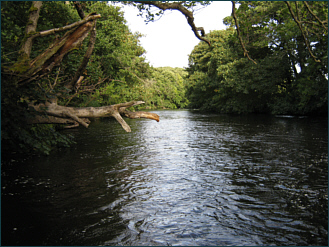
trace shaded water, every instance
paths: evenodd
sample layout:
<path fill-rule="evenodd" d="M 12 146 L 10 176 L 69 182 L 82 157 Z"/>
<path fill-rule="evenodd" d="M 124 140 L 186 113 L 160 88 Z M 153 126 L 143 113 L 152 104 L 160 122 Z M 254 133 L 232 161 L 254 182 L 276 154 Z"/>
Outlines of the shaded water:
<path fill-rule="evenodd" d="M 145 120 L 126 120 L 134 132 L 126 134 L 114 120 L 103 120 L 92 123 L 89 129 L 80 128 L 66 131 L 75 134 L 77 143 L 72 148 L 56 152 L 47 157 L 36 157 L 22 164 L 18 163 L 2 168 L 2 245 L 185 245 L 327 245 L 328 215 L 328 148 L 327 123 L 325 119 L 277 117 L 260 115 L 236 116 L 205 114 L 181 110 L 177 111 L 158 111 L 160 122 Z"/>

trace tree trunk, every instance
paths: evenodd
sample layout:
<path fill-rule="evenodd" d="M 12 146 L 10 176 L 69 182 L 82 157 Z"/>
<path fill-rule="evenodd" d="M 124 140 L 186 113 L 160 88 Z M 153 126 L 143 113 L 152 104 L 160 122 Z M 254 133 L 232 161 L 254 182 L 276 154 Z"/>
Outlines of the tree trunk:
<path fill-rule="evenodd" d="M 93 51 L 96 39 L 96 20 L 94 20 L 94 23 L 92 29 L 90 33 L 90 38 L 88 46 L 88 48 L 84 57 L 72 80 L 67 84 L 65 86 L 66 88 L 71 89 L 75 86 L 77 90 L 77 87 L 81 81 L 79 81 L 79 78 L 83 77 L 81 76 L 83 72 L 87 66 L 88 63 Z"/>
<path fill-rule="evenodd" d="M 25 42 L 23 42 L 20 52 L 20 57 L 24 59 L 29 59 L 32 47 L 32 45 L 33 37 L 29 36 L 30 35 L 35 32 L 36 32 L 37 25 L 39 17 L 40 10 L 42 5 L 42 1 L 33 1 L 31 7 L 29 11 L 30 12 L 29 16 L 29 20 L 26 27 L 25 35 Z"/>
<path fill-rule="evenodd" d="M 83 108 L 61 106 L 56 103 L 52 103 L 48 102 L 44 104 L 34 105 L 30 104 L 36 111 L 48 115 L 37 115 L 35 119 L 29 121 L 29 123 L 66 124 L 73 124 L 75 128 L 80 124 L 87 128 L 89 126 L 90 122 L 88 118 L 113 117 L 119 122 L 125 131 L 131 132 L 131 129 L 121 116 L 122 115 L 132 119 L 141 118 L 153 119 L 159 122 L 159 116 L 154 113 L 140 111 L 136 112 L 132 112 L 127 110 L 127 108 L 145 103 L 146 102 L 140 101 L 134 101 L 130 102 L 100 107 L 81 107 Z"/>
<path fill-rule="evenodd" d="M 61 62 L 64 56 L 77 46 L 82 43 L 94 26 L 95 19 L 100 18 L 100 15 L 93 13 L 88 15 L 85 19 L 75 23 L 62 28 L 53 29 L 37 33 L 33 36 L 30 37 L 31 39 L 39 36 L 43 36 L 47 35 L 52 34 L 59 31 L 70 29 L 64 36 L 50 45 L 48 49 L 34 59 L 29 63 L 29 67 L 25 70 L 20 70 L 19 72 L 25 79 L 20 80 L 18 84 L 24 84 L 32 81 L 38 78 L 47 74 L 52 70 L 54 66 L 58 66 Z M 11 69 L 15 72 L 15 66 Z M 76 29 L 72 29 L 73 26 Z"/>

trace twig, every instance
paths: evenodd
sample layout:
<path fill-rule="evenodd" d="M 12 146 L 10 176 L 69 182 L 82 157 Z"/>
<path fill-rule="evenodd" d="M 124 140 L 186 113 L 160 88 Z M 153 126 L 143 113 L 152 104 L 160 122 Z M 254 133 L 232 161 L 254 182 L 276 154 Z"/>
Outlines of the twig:
<path fill-rule="evenodd" d="M 59 66 L 58 70 L 55 80 L 53 84 L 54 85 L 50 85 L 51 89 L 53 89 L 57 83 L 57 82 L 59 75 L 60 71 L 60 67 Z"/>
<path fill-rule="evenodd" d="M 322 62 L 316 58 L 312 52 L 311 48 L 308 41 L 302 28 L 301 23 L 296 16 L 293 11 L 289 2 L 287 1 L 285 1 L 285 2 L 288 7 L 289 11 L 291 14 L 294 20 L 298 26 L 302 34 L 304 40 L 307 46 L 309 52 L 311 56 L 315 62 Z"/>
<path fill-rule="evenodd" d="M 250 57 L 247 50 L 244 45 L 241 35 L 238 22 L 235 11 L 235 3 L 234 1 L 230 1 L 232 2 L 232 13 L 235 23 L 236 28 L 237 30 L 237 34 L 241 45 L 244 52 L 244 56 L 248 56 L 246 57 L 251 61 L 255 63 L 253 64 L 258 64 L 251 58 Z"/>
<path fill-rule="evenodd" d="M 313 12 L 310 8 L 307 2 L 305 1 L 303 1 L 303 3 L 311 14 L 320 24 L 321 25 L 323 25 L 321 26 L 327 30 L 325 31 L 328 31 L 328 27 L 325 25 L 323 24 L 327 22 L 326 21 L 322 22 Z"/>

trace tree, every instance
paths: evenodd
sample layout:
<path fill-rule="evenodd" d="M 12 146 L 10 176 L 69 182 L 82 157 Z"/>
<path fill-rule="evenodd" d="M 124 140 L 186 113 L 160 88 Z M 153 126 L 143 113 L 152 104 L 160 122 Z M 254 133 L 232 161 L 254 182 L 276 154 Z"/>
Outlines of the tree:
<path fill-rule="evenodd" d="M 143 97 L 148 99 L 148 103 L 147 105 L 150 109 L 159 108 L 168 109 L 172 109 L 183 108 L 187 106 L 188 102 L 185 95 L 185 78 L 188 73 L 181 68 L 162 67 L 160 68 L 154 68 L 151 75 L 150 79 L 145 80 L 144 85 L 143 83 L 144 88 L 143 92 L 145 96 Z"/>
<path fill-rule="evenodd" d="M 249 33 L 264 27 L 264 29 L 260 32 L 267 35 L 260 35 L 263 39 L 275 41 L 276 37 L 272 35 L 276 30 L 280 30 L 282 26 L 298 28 L 299 32 L 298 33 L 302 36 L 303 42 L 313 60 L 317 62 L 321 61 L 313 54 L 312 47 L 312 39 L 316 38 L 317 39 L 325 37 L 328 35 L 328 4 L 324 1 L 318 1 L 309 3 L 305 1 L 301 2 L 293 1 L 295 2 L 265 2 L 255 1 L 253 2 L 237 1 L 240 5 L 237 11 L 235 7 L 235 1 L 232 1 L 232 18 L 226 18 L 226 20 L 235 25 L 240 43 L 244 51 L 245 56 L 247 56 L 249 60 L 253 60 L 248 55 L 248 50 L 245 45 L 250 44 Z M 291 35 L 291 32 L 286 34 Z"/>
<path fill-rule="evenodd" d="M 8 149 L 20 144 L 16 149 L 33 149 L 48 153 L 51 146 L 58 142 L 67 145 L 70 140 L 58 134 L 51 125 L 45 128 L 36 126 L 35 124 L 69 124 L 73 127 L 80 124 L 88 128 L 90 122 L 88 118 L 114 116 L 127 132 L 132 131 L 120 115 L 132 118 L 147 118 L 159 121 L 158 115 L 148 112 L 131 112 L 126 108 L 145 103 L 141 101 L 134 101 L 95 108 L 91 107 L 77 108 L 66 106 L 70 103 L 77 103 L 76 99 L 88 92 L 95 92 L 101 83 L 131 80 L 147 68 L 146 63 L 140 57 L 144 51 L 137 43 L 138 36 L 129 33 L 128 28 L 122 24 L 124 20 L 116 8 L 108 6 L 104 3 L 87 2 L 82 4 L 78 2 L 73 3 L 79 14 L 73 11 L 72 5 L 61 2 L 44 2 L 20 3 L 6 2 L 2 7 L 2 32 L 2 52 L 6 55 L 2 56 L 2 120 L 2 141 Z M 85 16 L 82 7 L 88 10 L 100 9 L 105 15 L 105 19 L 99 14 L 92 12 Z M 17 14 L 28 16 L 26 29 L 22 28 L 24 22 L 23 18 L 10 19 Z M 96 19 L 102 28 L 101 35 L 97 41 L 96 33 Z M 48 27 L 54 24 L 61 25 L 50 29 L 38 31 L 38 23 L 42 27 Z M 108 57 L 97 57 L 105 51 L 109 53 Z M 14 48 L 11 47 L 13 38 L 17 41 Z M 10 24 L 14 24 L 14 30 L 8 30 Z M 103 42 L 101 46 L 94 45 L 96 41 Z M 64 14 L 65 18 L 59 18 L 59 13 Z M 56 35 L 55 38 L 49 39 L 49 35 Z M 115 55 L 116 51 L 125 55 Z M 88 70 L 94 71 L 89 76 Z M 106 33 L 106 29 L 113 30 Z M 108 44 L 103 43 L 106 38 Z M 20 11 L 15 13 L 12 9 Z M 89 35 L 88 44 L 86 39 Z M 19 47 L 20 39 L 22 45 Z M 45 140 L 41 136 L 46 136 Z"/>
<path fill-rule="evenodd" d="M 80 45 L 90 32 L 90 38 L 87 51 L 78 69 L 71 80 L 67 81 L 65 85 L 65 89 L 72 91 L 79 87 L 83 78 L 82 74 L 85 69 L 90 58 L 93 50 L 96 38 L 96 19 L 102 17 L 98 14 L 92 13 L 75 23 L 64 27 L 40 32 L 36 32 L 37 22 L 42 2 L 36 1 L 32 5 L 26 30 L 25 40 L 23 41 L 18 62 L 8 69 L 25 77 L 17 82 L 19 86 L 30 83 L 31 81 L 42 78 L 51 71 L 56 66 L 60 65 L 65 55 Z M 46 113 L 53 116 L 52 121 L 56 123 L 57 117 L 61 123 L 63 119 L 73 121 L 75 125 L 79 123 L 88 128 L 88 123 L 80 118 L 82 110 L 73 112 L 70 108 L 63 107 L 59 107 L 57 103 L 57 98 L 48 101 L 43 104 L 36 105 L 31 103 L 29 105 L 39 112 L 43 112 L 43 108 L 47 108 Z M 93 115 L 95 117 L 112 116 L 116 118 L 126 131 L 130 131 L 120 116 L 119 112 L 124 113 L 124 111 L 126 116 L 134 118 L 138 116 L 157 118 L 154 114 L 144 113 L 140 115 L 132 114 L 125 110 L 129 106 L 143 103 L 141 102 L 132 102 L 129 104 L 123 104 L 123 107 L 120 111 L 121 105 L 113 106 L 109 106 L 109 111 L 104 115 L 103 111 L 97 111 L 97 109 L 89 109 L 92 113 L 88 113 L 86 117 Z M 39 36 L 43 36 L 63 30 L 69 30 L 63 37 L 52 43 L 48 49 L 31 61 L 29 61 L 32 45 L 32 40 Z M 42 121 L 43 118 L 38 118 L 38 122 Z M 77 7 L 80 3 L 75 3 Z M 78 8 L 81 14 L 81 8 Z M 22 68 L 23 64 L 27 66 Z M 81 17 L 85 15 L 83 13 Z"/>
<path fill-rule="evenodd" d="M 302 31 L 298 27 L 286 4 L 282 2 L 241 2 L 238 11 L 233 7 L 232 16 L 225 18 L 224 22 L 232 28 L 237 28 L 230 35 L 228 30 L 221 32 L 213 32 L 206 35 L 213 47 L 207 47 L 200 43 L 190 55 L 188 96 L 192 107 L 215 111 L 240 113 L 257 112 L 271 112 L 277 114 L 309 114 L 316 111 L 324 111 L 327 104 L 327 30 L 323 27 L 323 23 L 327 23 L 327 7 L 323 1 L 312 5 L 312 10 L 306 9 L 307 3 L 303 5 L 296 3 L 300 23 L 305 24 Z M 307 50 L 306 42 L 310 42 L 312 54 Z M 306 41 L 303 37 L 302 32 L 308 33 Z M 244 57 L 254 62 L 247 62 Z M 320 61 L 315 60 L 313 56 L 317 57 Z M 316 17 L 310 13 L 317 13 Z"/>
<path fill-rule="evenodd" d="M 187 81 L 188 89 L 188 98 L 191 103 L 190 107 L 208 111 L 214 111 L 224 113 L 235 113 L 266 112 L 268 100 L 274 94 L 276 94 L 279 86 L 284 79 L 284 62 L 281 58 L 271 54 L 270 50 L 263 47 L 250 53 L 254 57 L 260 62 L 256 64 L 251 63 L 244 56 L 242 50 L 237 49 L 238 42 L 234 40 L 236 36 L 235 30 L 231 28 L 230 29 L 210 32 L 207 36 L 213 45 L 208 47 L 201 43 L 196 46 L 189 57 L 189 66 L 188 70 L 189 74 Z"/>
<path fill-rule="evenodd" d="M 266 44 L 277 56 L 285 57 L 286 65 L 290 67 L 286 69 L 287 79 L 280 86 L 285 93 L 277 94 L 272 104 L 272 112 L 279 113 L 308 114 L 319 111 L 326 112 L 327 106 L 328 51 L 327 47 L 328 41 L 328 3 L 323 1 L 309 2 L 264 2 L 257 1 L 253 2 L 240 2 L 239 8 L 235 14 L 239 21 L 241 37 L 246 49 L 251 51 Z M 228 17 L 224 20 L 228 24 L 237 26 L 235 21 Z"/>
<path fill-rule="evenodd" d="M 102 97 L 104 102 L 112 101 L 111 90 L 113 83 L 125 84 L 129 81 L 143 80 L 143 75 L 148 73 L 148 67 L 141 57 L 144 51 L 138 44 L 138 36 L 131 35 L 121 24 L 123 20 L 117 10 L 111 12 L 105 2 L 45 2 L 35 1 L 31 3 L 25 2 L 7 2 L 2 5 L 2 41 L 3 54 L 2 59 L 2 117 L 7 120 L 2 124 L 2 141 L 12 145 L 5 145 L 10 149 L 18 141 L 21 145 L 19 149 L 30 148 L 49 152 L 49 148 L 43 149 L 42 146 L 50 146 L 59 142 L 69 144 L 69 139 L 57 134 L 52 125 L 44 128 L 38 127 L 34 124 L 70 124 L 72 128 L 80 124 L 88 128 L 90 117 L 115 117 L 125 130 L 129 132 L 130 128 L 120 115 L 132 118 L 147 118 L 159 121 L 159 117 L 155 113 L 145 112 L 131 112 L 126 108 L 145 103 L 141 100 L 124 103 L 117 103 L 109 106 L 77 108 L 68 105 L 92 103 L 94 97 Z M 174 3 L 152 2 L 136 2 L 142 11 L 146 5 L 158 7 L 162 12 L 167 9 L 177 9 L 186 16 L 189 24 L 197 37 L 206 42 L 203 29 L 195 27 L 192 10 L 196 2 L 178 2 Z M 48 140 L 51 135 L 57 139 L 53 142 Z M 19 13 L 19 18 L 10 19 Z M 96 27 L 100 31 L 97 36 Z M 89 12 L 87 16 L 83 11 Z M 42 136 L 47 136 L 44 141 Z"/>

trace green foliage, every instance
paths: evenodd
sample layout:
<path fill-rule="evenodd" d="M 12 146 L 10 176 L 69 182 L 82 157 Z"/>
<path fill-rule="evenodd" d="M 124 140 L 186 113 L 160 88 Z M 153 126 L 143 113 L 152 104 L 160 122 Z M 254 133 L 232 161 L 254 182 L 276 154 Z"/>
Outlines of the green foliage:
<path fill-rule="evenodd" d="M 145 61 L 144 50 L 140 43 L 141 34 L 131 32 L 127 26 L 122 12 L 119 7 L 110 6 L 105 2 L 86 1 L 81 3 L 86 15 L 93 12 L 101 14 L 101 18 L 97 20 L 97 33 L 94 51 L 83 74 L 84 79 L 77 90 L 69 91 L 63 86 L 72 79 L 87 49 L 89 38 L 67 55 L 59 66 L 46 76 L 20 86 L 17 85 L 17 79 L 5 70 L 16 64 L 15 71 L 24 71 L 27 65 L 25 60 L 19 64 L 18 58 L 32 2 L 10 2 L 6 1 L 1 3 L 2 95 L 2 138 L 3 148 L 17 152 L 34 152 L 49 153 L 53 146 L 67 146 L 72 140 L 56 131 L 53 125 L 27 125 L 25 121 L 36 113 L 27 107 L 29 102 L 40 103 L 60 94 L 58 104 L 74 106 L 101 106 L 142 99 L 147 104 L 136 107 L 149 109 L 164 108 L 171 109 L 189 107 L 212 111 L 231 113 L 267 112 L 278 114 L 292 114 L 327 113 L 328 35 L 320 22 L 313 17 L 314 13 L 322 21 L 327 19 L 328 4 L 320 1 L 308 2 L 313 14 L 308 11 L 305 4 L 301 2 L 293 2 L 292 7 L 303 23 L 303 32 L 307 34 L 310 47 L 313 53 L 322 62 L 316 63 L 308 52 L 303 35 L 292 18 L 284 2 L 241 1 L 237 11 L 242 37 L 250 56 L 258 62 L 254 64 L 245 58 L 234 28 L 208 33 L 207 37 L 211 42 L 211 47 L 202 42 L 196 46 L 189 57 L 189 67 L 187 71 L 179 68 L 153 68 Z M 48 30 L 72 24 L 80 19 L 71 1 L 68 5 L 63 1 L 49 1 L 43 3 L 36 31 Z M 31 59 L 37 56 L 65 32 L 61 32 L 54 35 L 34 38 Z M 163 11 L 153 12 L 148 5 L 131 3 L 141 10 L 141 15 L 146 15 L 146 22 L 162 16 Z M 190 11 L 194 11 L 201 6 L 207 6 L 210 1 L 185 1 L 180 3 Z M 228 26 L 234 27 L 232 17 L 227 17 L 224 21 Z"/>
<path fill-rule="evenodd" d="M 189 67 L 188 88 L 187 95 L 191 103 L 189 107 L 196 108 L 201 108 L 202 110 L 215 111 L 226 113 L 236 113 L 263 112 L 267 109 L 266 100 L 269 95 L 277 93 L 277 86 L 280 82 L 280 77 L 282 77 L 282 68 L 278 64 L 282 64 L 282 59 L 271 55 L 265 56 L 270 52 L 263 48 L 262 61 L 256 65 L 252 63 L 242 56 L 240 50 L 236 49 L 236 45 L 232 40 L 235 34 L 233 29 L 218 31 L 214 31 L 208 34 L 207 37 L 213 45 L 210 47 L 200 42 L 194 49 L 189 58 Z M 272 62 L 278 66 L 273 74 L 273 70 Z M 254 53 L 258 52 L 256 49 Z"/>
<path fill-rule="evenodd" d="M 149 78 L 144 79 L 132 85 L 121 80 L 112 81 L 105 86 L 96 91 L 92 96 L 88 97 L 83 96 L 81 106 L 98 106 L 115 104 L 119 102 L 124 102 L 136 100 L 145 101 L 145 104 L 139 106 L 135 109 L 170 109 L 183 108 L 187 106 L 188 102 L 185 95 L 185 78 L 187 74 L 182 68 L 172 68 L 168 67 L 156 68 L 152 67 L 148 69 L 150 74 Z"/>
<path fill-rule="evenodd" d="M 104 2 L 85 2 L 84 4 L 86 11 L 99 13 L 102 17 L 97 20 L 97 33 L 95 47 L 91 58 L 83 75 L 85 78 L 81 86 L 80 95 L 69 101 L 71 105 L 88 106 L 97 106 L 113 104 L 124 102 L 127 100 L 134 100 L 135 94 L 131 91 L 135 90 L 142 81 L 149 76 L 149 65 L 145 61 L 144 55 L 145 51 L 138 41 L 142 34 L 136 33 L 131 33 L 126 24 L 126 22 L 119 7 L 109 6 Z M 81 50 L 71 53 L 66 61 L 62 63 L 65 70 L 74 73 L 79 65 L 76 60 L 81 61 L 77 57 L 83 56 L 87 47 L 85 45 Z M 99 84 L 96 91 L 84 90 L 87 86 Z"/>
<path fill-rule="evenodd" d="M 154 68 L 150 79 L 146 80 L 144 84 L 144 94 L 143 96 L 146 100 L 146 106 L 151 109 L 158 108 L 168 108 L 170 109 L 183 108 L 187 106 L 188 102 L 185 96 L 185 78 L 187 74 L 182 68 L 160 67 L 162 68 Z"/>
<path fill-rule="evenodd" d="M 236 12 L 238 18 L 243 41 L 250 55 L 258 64 L 254 64 L 245 58 L 236 33 L 230 28 L 224 31 L 214 31 L 206 36 L 212 42 L 212 48 L 201 43 L 196 46 L 189 57 L 190 61 L 187 93 L 191 108 L 230 113 L 269 112 L 275 114 L 309 114 L 317 112 L 327 114 L 327 91 L 328 85 L 327 74 L 327 31 L 310 14 L 302 3 L 293 3 L 294 10 L 298 11 L 300 20 L 304 22 L 303 27 L 308 35 L 308 39 L 313 53 L 321 62 L 315 62 L 308 52 L 302 33 L 292 18 L 284 2 L 247 2 L 241 1 L 239 8 Z M 328 11 L 327 5 L 322 2 L 308 2 L 312 9 L 321 20 L 326 20 Z M 224 23 L 234 28 L 233 17 L 226 17 Z"/>
<path fill-rule="evenodd" d="M 139 84 L 142 79 L 147 77 L 149 68 L 143 56 L 144 50 L 139 43 L 140 34 L 130 32 L 123 17 L 123 14 L 118 7 L 109 6 L 104 2 L 82 2 L 86 14 L 93 12 L 101 14 L 102 18 L 97 20 L 97 38 L 93 54 L 83 75 L 85 79 L 76 95 L 69 92 L 63 87 L 71 79 L 79 66 L 87 48 L 88 38 L 78 47 L 66 56 L 60 66 L 56 68 L 47 76 L 22 86 L 16 84 L 17 79 L 4 74 L 2 65 L 2 118 L 7 120 L 2 123 L 2 140 L 8 150 L 27 152 L 39 152 L 47 154 L 51 148 L 57 145 L 67 145 L 71 142 L 70 138 L 60 134 L 52 125 L 30 125 L 26 124 L 28 118 L 34 116 L 35 112 L 28 110 L 27 102 L 44 102 L 55 95 L 60 93 L 59 103 L 77 106 L 85 103 L 98 106 L 110 103 L 114 104 L 123 102 L 127 98 L 134 100 L 135 93 L 128 94 L 127 88 L 134 87 Z M 24 37 L 24 33 L 31 2 L 7 2 L 2 5 L 2 61 L 4 66 L 8 63 L 8 67 L 16 62 L 21 43 L 20 42 Z M 38 23 L 38 31 L 47 30 L 64 26 L 72 23 L 80 19 L 73 5 L 54 1 L 56 2 L 44 2 L 40 12 L 40 17 Z M 56 38 L 64 34 L 58 33 L 54 36 L 39 37 L 34 40 L 31 57 L 35 57 L 45 50 Z"/>
<path fill-rule="evenodd" d="M 155 108 L 181 108 L 187 105 L 184 88 L 184 80 L 186 73 L 181 69 L 162 68 L 154 69 L 145 62 L 144 50 L 139 41 L 141 34 L 131 32 L 128 28 L 119 7 L 110 6 L 105 2 L 80 2 L 86 14 L 94 12 L 100 14 L 101 18 L 97 20 L 97 35 L 93 53 L 86 68 L 83 72 L 84 79 L 77 91 L 70 92 L 63 86 L 71 80 L 87 50 L 88 38 L 78 47 L 69 53 L 63 60 L 59 67 L 55 68 L 46 76 L 22 86 L 17 85 L 17 79 L 5 73 L 2 66 L 2 120 L 2 142 L 5 146 L 5 150 L 24 153 L 35 152 L 48 154 L 54 146 L 67 146 L 72 142 L 71 138 L 59 133 L 53 125 L 27 125 L 27 120 L 34 117 L 36 113 L 27 106 L 29 102 L 40 103 L 59 95 L 58 104 L 74 106 L 97 106 L 110 105 L 135 100 L 146 100 L 146 104 L 138 107 Z M 15 70 L 25 69 L 26 64 L 17 63 L 18 51 L 24 38 L 24 32 L 31 3 L 27 2 L 5 2 L 2 6 L 2 62 L 10 67 L 14 64 L 21 66 Z M 44 2 L 40 12 L 37 31 L 47 30 L 62 27 L 77 21 L 80 19 L 72 3 L 58 2 Z M 62 36 L 65 32 L 60 32 L 55 35 L 34 38 L 31 55 L 31 59 L 37 56 L 58 38 Z"/>
<path fill-rule="evenodd" d="M 15 62 L 19 56 L 18 52 L 20 48 L 22 40 L 24 36 L 25 27 L 27 22 L 27 17 L 28 11 L 31 6 L 31 2 L 20 2 L 18 5 L 17 2 L 10 1 L 6 1 L 1 3 L 1 62 L 2 66 L 9 66 Z"/>
<path fill-rule="evenodd" d="M 29 98 L 34 98 L 38 97 L 38 91 L 32 91 L 25 87 L 16 87 L 9 78 L 4 78 L 7 76 L 3 76 L 2 80 L 1 115 L 1 136 L 2 152 L 8 156 L 15 154 L 20 154 L 39 153 L 48 154 L 55 147 L 66 147 L 73 142 L 70 136 L 67 136 L 55 131 L 54 126 L 50 125 L 30 125 L 26 123 L 29 118 L 33 118 L 34 114 L 33 110 L 29 109 L 28 104 Z"/>

